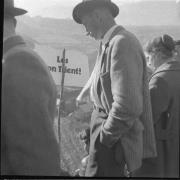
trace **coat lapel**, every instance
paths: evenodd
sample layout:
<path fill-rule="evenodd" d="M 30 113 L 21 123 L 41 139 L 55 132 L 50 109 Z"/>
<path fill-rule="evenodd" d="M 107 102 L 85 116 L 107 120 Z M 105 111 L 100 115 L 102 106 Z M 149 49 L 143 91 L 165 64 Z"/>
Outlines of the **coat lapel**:
<path fill-rule="evenodd" d="M 111 59 L 108 59 L 108 52 L 110 44 L 110 42 L 113 38 L 115 36 L 122 30 L 124 30 L 125 29 L 121 26 L 117 26 L 110 37 L 109 37 L 105 43 L 105 47 L 103 51 L 101 56 L 99 58 L 99 66 L 98 71 L 99 75 L 97 79 L 97 90 L 99 99 L 101 99 L 102 106 L 104 107 L 107 113 L 108 113 L 111 108 L 111 102 L 113 102 L 113 100 L 111 92 L 111 88 L 110 84 L 111 82 L 109 69 L 110 67 L 110 63 Z M 102 100 L 103 99 L 105 100 Z"/>
<path fill-rule="evenodd" d="M 101 68 L 100 72 L 102 73 L 106 73 L 104 72 L 108 71 L 110 65 L 108 61 L 107 63 L 107 54 L 110 43 L 110 42 L 114 37 L 115 36 L 121 31 L 125 29 L 121 26 L 117 26 L 110 37 L 109 37 L 105 43 L 104 47 L 105 46 L 103 53 L 102 51 L 103 54 L 100 56 L 101 60 L 100 58 L 101 63 L 99 64 L 101 64 Z"/>

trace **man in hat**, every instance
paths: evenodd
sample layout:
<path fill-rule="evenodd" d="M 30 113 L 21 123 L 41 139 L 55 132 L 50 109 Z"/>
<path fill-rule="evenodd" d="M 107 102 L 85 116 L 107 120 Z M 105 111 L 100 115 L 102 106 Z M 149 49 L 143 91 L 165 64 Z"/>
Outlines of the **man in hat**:
<path fill-rule="evenodd" d="M 90 90 L 91 98 L 94 103 L 94 109 L 91 120 L 90 146 L 89 151 L 89 159 L 86 170 L 85 176 L 89 176 L 124 177 L 125 165 L 130 173 L 135 171 L 141 166 L 143 158 L 153 157 L 156 156 L 156 150 L 151 107 L 148 86 L 146 63 L 145 57 L 141 45 L 134 35 L 121 26 L 117 25 L 114 19 L 118 14 L 119 10 L 118 6 L 109 0 L 84 0 L 76 6 L 73 11 L 73 17 L 76 22 L 84 25 L 89 36 L 101 41 L 100 49 L 93 72 L 90 78 L 78 99 L 80 101 L 89 89 Z"/>
<path fill-rule="evenodd" d="M 59 149 L 57 140 L 56 140 L 53 128 L 53 122 L 55 110 L 56 94 L 56 87 L 47 67 L 42 60 L 33 50 L 28 47 L 22 38 L 15 33 L 16 21 L 15 16 L 23 15 L 27 12 L 22 9 L 14 7 L 14 0 L 4 0 L 4 25 L 3 48 L 2 87 L 1 132 L 1 175 L 48 175 L 53 176 L 60 175 L 60 170 Z"/>

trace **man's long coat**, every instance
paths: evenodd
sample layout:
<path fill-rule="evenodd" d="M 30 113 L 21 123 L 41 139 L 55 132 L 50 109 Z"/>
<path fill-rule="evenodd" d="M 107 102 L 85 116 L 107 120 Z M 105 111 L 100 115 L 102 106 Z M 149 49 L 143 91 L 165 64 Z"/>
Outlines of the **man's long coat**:
<path fill-rule="evenodd" d="M 19 36 L 13 36 L 4 41 L 3 58 L 2 85 L 1 122 L 1 175 L 48 175 L 52 176 L 59 175 L 60 170 L 58 148 L 59 150 L 58 144 L 53 129 L 53 122 L 55 113 L 56 99 L 56 87 L 47 67 L 39 56 L 25 44 L 24 40 Z"/>

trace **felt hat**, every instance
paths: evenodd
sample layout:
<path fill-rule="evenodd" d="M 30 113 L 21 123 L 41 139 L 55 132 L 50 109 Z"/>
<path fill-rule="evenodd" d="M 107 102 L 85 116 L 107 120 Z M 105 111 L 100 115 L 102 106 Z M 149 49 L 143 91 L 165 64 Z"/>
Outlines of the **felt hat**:
<path fill-rule="evenodd" d="M 22 15 L 26 13 L 27 13 L 27 11 L 23 9 L 15 7 L 14 4 L 14 0 L 4 0 L 4 15 L 14 16 L 12 17 Z"/>
<path fill-rule="evenodd" d="M 107 7 L 110 11 L 112 13 L 113 17 L 116 17 L 119 13 L 119 7 L 110 0 L 83 0 L 83 1 L 75 6 L 73 10 L 73 18 L 77 23 L 82 24 L 82 16 L 88 13 L 89 12 L 93 11 L 95 8 L 100 7 Z"/>

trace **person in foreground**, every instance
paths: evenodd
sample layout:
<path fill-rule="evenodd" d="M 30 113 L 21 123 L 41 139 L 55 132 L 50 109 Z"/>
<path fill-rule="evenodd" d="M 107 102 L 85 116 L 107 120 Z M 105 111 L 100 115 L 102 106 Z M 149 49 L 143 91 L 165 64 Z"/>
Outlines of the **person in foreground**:
<path fill-rule="evenodd" d="M 179 178 L 179 133 L 180 111 L 180 62 L 177 60 L 175 60 L 174 53 L 175 47 L 173 39 L 168 35 L 164 35 L 161 37 L 156 37 L 146 45 L 146 50 L 149 55 L 149 59 L 151 63 L 152 68 L 154 72 L 150 80 L 149 84 L 152 106 L 153 117 L 155 130 L 157 148 L 157 152 L 158 156 L 156 158 L 148 159 L 144 162 L 142 168 L 138 170 L 139 176 L 150 177 L 173 178 Z"/>
<path fill-rule="evenodd" d="M 145 56 L 142 48 L 139 42 L 134 35 L 121 26 L 117 25 L 114 19 L 118 14 L 119 10 L 118 6 L 109 0 L 82 0 L 84 1 L 75 6 L 73 13 L 73 17 L 76 22 L 84 25 L 88 34 L 97 40 L 101 40 L 100 49 L 93 72 L 90 78 L 78 99 L 80 101 L 81 97 L 90 90 L 91 98 L 94 103 L 94 110 L 92 114 L 90 129 L 90 142 L 88 163 L 86 169 L 85 176 L 106 177 L 124 177 L 124 170 L 126 165 L 130 173 L 141 167 L 143 158 L 154 157 L 156 156 L 156 149 L 152 115 L 148 85 L 146 63 Z"/>
<path fill-rule="evenodd" d="M 1 175 L 12 175 L 53 176 L 61 175 L 60 169 L 59 150 L 58 143 L 55 137 L 55 134 L 53 130 L 53 121 L 55 112 L 56 92 L 56 87 L 47 67 L 39 56 L 27 46 L 22 37 L 15 34 L 16 21 L 15 16 L 21 15 L 26 13 L 26 11 L 22 9 L 14 7 L 14 0 L 4 0 L 4 24 L 3 47 L 2 78 L 1 130 Z"/>

